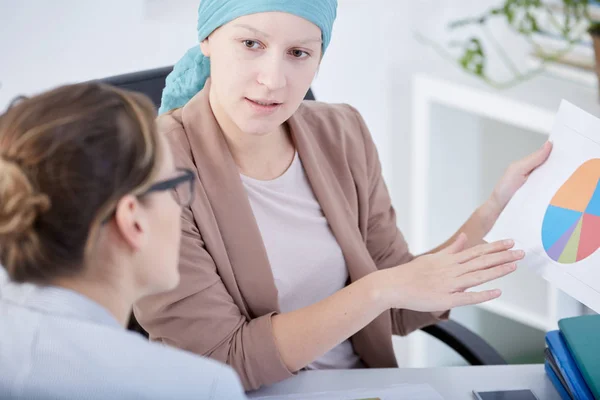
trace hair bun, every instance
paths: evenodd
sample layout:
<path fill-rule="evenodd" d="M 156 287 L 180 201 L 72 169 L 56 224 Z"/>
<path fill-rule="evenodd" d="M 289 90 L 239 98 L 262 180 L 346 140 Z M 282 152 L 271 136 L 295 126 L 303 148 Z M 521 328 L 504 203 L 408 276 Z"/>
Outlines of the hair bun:
<path fill-rule="evenodd" d="M 0 155 L 0 246 L 7 245 L 8 242 L 19 240 L 32 234 L 31 230 L 35 221 L 40 214 L 46 212 L 50 207 L 50 201 L 48 195 L 37 193 L 32 183 L 24 170 L 20 167 L 18 163 Z"/>

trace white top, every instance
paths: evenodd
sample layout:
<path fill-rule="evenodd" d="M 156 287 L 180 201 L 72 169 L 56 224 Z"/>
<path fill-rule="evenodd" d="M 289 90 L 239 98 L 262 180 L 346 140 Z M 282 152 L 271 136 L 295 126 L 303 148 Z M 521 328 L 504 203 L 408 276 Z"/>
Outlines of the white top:
<path fill-rule="evenodd" d="M 86 297 L 70 290 L 54 287 L 40 287 L 29 284 L 17 284 L 8 282 L 4 273 L 0 270 L 0 399 L 216 399 L 246 399 L 240 381 L 232 369 L 215 361 L 162 345 L 149 342 L 139 334 L 126 331 L 107 310 Z"/>
<path fill-rule="evenodd" d="M 322 300 L 345 287 L 348 277 L 347 267 L 341 250 L 315 197 L 297 152 L 293 161 L 285 173 L 274 180 L 262 181 L 241 175 L 242 181 L 247 192 L 251 206 L 265 245 L 277 289 L 280 309 L 283 313 L 306 307 Z M 362 363 L 356 354 L 350 341 L 346 340 L 319 359 L 309 365 L 307 369 L 345 369 L 362 367 Z"/>

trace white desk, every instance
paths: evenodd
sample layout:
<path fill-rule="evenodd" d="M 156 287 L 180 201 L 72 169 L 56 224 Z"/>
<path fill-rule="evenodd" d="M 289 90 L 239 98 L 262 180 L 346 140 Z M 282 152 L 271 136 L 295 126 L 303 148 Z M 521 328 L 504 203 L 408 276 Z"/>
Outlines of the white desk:
<path fill-rule="evenodd" d="M 496 390 L 529 389 L 535 393 L 540 400 L 560 400 L 560 397 L 546 376 L 543 365 L 512 365 L 510 366 L 457 367 L 432 368 L 428 369 L 413 368 L 397 369 L 373 369 L 330 371 L 311 371 L 301 372 L 295 377 L 269 387 L 247 394 L 250 399 L 262 396 L 272 396 L 288 394 L 296 394 L 336 390 L 367 388 L 374 388 L 403 383 L 425 383 L 430 385 L 441 394 L 444 399 L 453 400 L 473 400 L 472 390 Z"/>

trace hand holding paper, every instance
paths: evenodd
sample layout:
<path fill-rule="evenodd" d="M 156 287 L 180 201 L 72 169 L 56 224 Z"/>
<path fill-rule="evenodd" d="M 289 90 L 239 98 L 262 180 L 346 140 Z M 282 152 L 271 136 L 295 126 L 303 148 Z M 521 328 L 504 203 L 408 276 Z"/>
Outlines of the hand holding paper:
<path fill-rule="evenodd" d="M 535 170 L 506 206 L 486 239 L 490 241 L 506 237 L 514 238 L 517 248 L 524 249 L 527 255 L 521 264 L 535 271 L 570 295 L 596 311 L 600 311 L 600 254 L 597 250 L 600 246 L 600 120 L 567 102 L 562 101 L 550 138 L 553 143 L 553 150 L 545 163 Z"/>
<path fill-rule="evenodd" d="M 498 215 L 503 210 L 514 195 L 526 182 L 531 173 L 537 168 L 541 166 L 546 161 L 550 154 L 552 149 L 552 143 L 547 140 L 541 148 L 522 159 L 510 165 L 498 183 L 497 183 L 489 200 L 493 210 L 497 210 Z"/>

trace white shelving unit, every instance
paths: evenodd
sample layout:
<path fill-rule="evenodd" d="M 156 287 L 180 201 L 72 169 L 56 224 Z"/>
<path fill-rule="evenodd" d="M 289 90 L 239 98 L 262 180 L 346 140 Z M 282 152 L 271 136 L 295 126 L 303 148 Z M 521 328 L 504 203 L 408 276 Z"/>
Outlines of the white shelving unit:
<path fill-rule="evenodd" d="M 410 241 L 413 252 L 419 254 L 433 248 L 451 236 L 477 207 L 488 197 L 495 183 L 510 163 L 533 151 L 548 138 L 561 99 L 565 99 L 593 114 L 600 116 L 600 104 L 597 90 L 573 82 L 563 81 L 547 76 L 539 77 L 508 90 L 500 91 L 486 86 L 474 79 L 459 73 L 445 72 L 441 73 L 423 73 L 415 75 L 413 82 L 411 222 Z M 516 273 L 492 283 L 503 290 L 503 296 L 497 300 L 457 312 L 457 319 L 465 318 L 471 321 L 471 327 L 490 341 L 495 341 L 489 327 L 478 326 L 476 314 L 487 313 L 494 321 L 487 324 L 516 324 L 529 334 L 540 338 L 546 331 L 556 329 L 558 320 L 566 316 L 578 315 L 584 312 L 583 306 L 522 265 Z M 408 366 L 430 366 L 431 352 L 436 350 L 423 333 L 410 338 Z M 520 333 L 516 332 L 513 341 L 518 344 Z M 524 351 L 531 351 L 531 344 L 524 344 Z M 543 343 L 535 339 L 535 345 L 543 349 Z"/>

